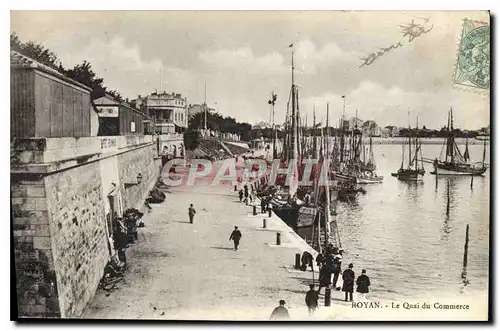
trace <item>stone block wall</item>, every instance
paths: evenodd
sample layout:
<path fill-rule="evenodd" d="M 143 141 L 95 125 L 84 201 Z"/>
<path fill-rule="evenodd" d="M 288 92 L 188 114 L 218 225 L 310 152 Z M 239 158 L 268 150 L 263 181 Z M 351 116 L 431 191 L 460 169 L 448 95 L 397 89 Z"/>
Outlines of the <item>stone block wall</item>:
<path fill-rule="evenodd" d="M 50 238 L 57 280 L 59 304 L 62 317 L 71 316 L 78 316 L 94 295 L 105 268 L 111 256 L 108 246 L 104 208 L 105 199 L 102 195 L 99 162 L 93 162 L 45 177 L 45 185 L 47 189 L 47 205 L 49 220 Z"/>
<path fill-rule="evenodd" d="M 16 290 L 18 295 L 17 306 L 19 316 L 42 317 L 56 317 L 60 316 L 57 287 L 57 280 L 53 257 L 53 253 L 50 240 L 49 219 L 44 179 L 40 176 L 11 176 L 11 201 L 15 267 L 16 277 Z"/>
<path fill-rule="evenodd" d="M 125 153 L 117 155 L 117 160 L 119 172 L 119 179 L 122 189 L 122 195 L 125 209 L 138 207 L 144 201 L 145 197 L 154 184 L 160 173 L 159 164 L 155 160 L 155 153 L 156 149 L 154 145 L 148 145 L 146 146 L 137 148 L 132 152 Z M 137 177 L 140 173 L 142 177 L 142 180 L 140 184 L 134 185 L 129 185 L 137 182 Z"/>
<path fill-rule="evenodd" d="M 109 180 L 115 182 L 127 208 L 142 206 L 143 200 L 159 176 L 160 161 L 155 158 L 157 147 L 151 139 L 129 140 L 119 137 L 121 147 L 114 150 L 102 145 L 101 137 L 94 137 L 84 143 L 90 150 L 75 149 L 80 142 L 75 138 L 38 138 L 33 142 L 18 140 L 16 146 L 11 146 L 11 187 L 11 198 L 18 307 L 18 317 L 78 317 L 95 294 L 106 265 L 114 253 L 109 243 L 105 211 L 109 206 L 107 195 Z M 57 147 L 59 157 L 46 157 L 53 150 L 51 146 Z M 133 183 L 141 173 L 142 183 L 126 187 L 125 183 Z M 41 162 L 33 163 L 32 155 L 42 155 Z M 12 163 L 12 155 L 19 156 L 21 152 L 25 157 L 17 157 Z M 74 151 L 68 153 L 62 143 Z"/>

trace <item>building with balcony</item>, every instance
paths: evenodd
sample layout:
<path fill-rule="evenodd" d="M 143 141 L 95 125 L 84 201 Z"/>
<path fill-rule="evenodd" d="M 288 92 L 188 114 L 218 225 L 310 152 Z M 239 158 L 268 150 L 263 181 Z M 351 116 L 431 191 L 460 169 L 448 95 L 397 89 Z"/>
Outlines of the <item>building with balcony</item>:
<path fill-rule="evenodd" d="M 187 129 L 188 125 L 187 98 L 181 96 L 181 94 L 175 93 L 169 93 L 165 92 L 159 93 L 155 91 L 155 92 L 149 95 L 142 97 L 139 95 L 135 101 L 136 107 L 152 119 L 155 132 L 160 134 L 175 133 L 182 133 Z"/>

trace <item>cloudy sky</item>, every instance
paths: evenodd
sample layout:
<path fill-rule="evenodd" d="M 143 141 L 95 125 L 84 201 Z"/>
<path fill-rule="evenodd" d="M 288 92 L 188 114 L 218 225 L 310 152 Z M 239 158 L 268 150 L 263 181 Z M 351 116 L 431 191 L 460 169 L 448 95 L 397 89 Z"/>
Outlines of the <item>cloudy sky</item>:
<path fill-rule="evenodd" d="M 448 109 L 453 106 L 456 126 L 467 129 L 475 129 L 489 124 L 489 96 L 452 88 L 452 79 L 463 18 L 488 21 L 488 14 L 484 12 L 367 12 L 274 11 L 220 12 L 167 11 L 21 12 L 11 12 L 11 30 L 17 32 L 22 41 L 34 40 L 53 50 L 68 68 L 86 59 L 109 88 L 118 90 L 122 95 L 131 99 L 161 88 L 186 95 L 189 103 L 203 102 L 205 80 L 207 85 L 207 103 L 237 120 L 255 123 L 269 120 L 268 100 L 271 89 L 277 93 L 276 122 L 283 122 L 290 88 L 291 43 L 295 44 L 296 82 L 299 87 L 301 112 L 311 123 L 313 104 L 319 120 L 326 118 L 326 103 L 330 102 L 330 115 L 337 119 L 342 113 L 342 95 L 346 95 L 346 114 L 353 117 L 357 109 L 362 120 L 372 119 L 381 125 L 408 126 L 408 109 L 411 113 L 412 126 L 418 114 L 420 127 L 437 128 L 445 124 Z M 410 42 L 401 33 L 399 26 L 413 21 L 431 30 Z M 389 47 L 399 42 L 403 45 L 380 57 L 370 65 L 360 67 L 363 58 L 383 47 Z"/>

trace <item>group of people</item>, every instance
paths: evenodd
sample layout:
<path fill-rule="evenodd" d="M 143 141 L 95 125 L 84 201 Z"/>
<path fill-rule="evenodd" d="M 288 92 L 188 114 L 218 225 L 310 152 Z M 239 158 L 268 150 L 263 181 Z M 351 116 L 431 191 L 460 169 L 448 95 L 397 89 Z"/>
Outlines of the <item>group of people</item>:
<path fill-rule="evenodd" d="M 256 193 L 253 189 L 253 186 L 251 193 L 249 190 L 248 185 L 244 184 L 244 189 L 240 189 L 239 194 L 238 192 L 239 196 L 240 202 L 244 202 L 248 205 L 250 203 L 251 203 L 256 200 Z"/>
<path fill-rule="evenodd" d="M 343 251 L 330 244 L 325 250 L 324 255 L 320 253 L 316 259 L 317 264 L 320 269 L 319 276 L 319 285 L 318 294 L 322 287 L 330 287 L 339 291 L 341 287 L 337 288 L 337 284 L 341 271 Z M 366 274 L 366 270 L 362 269 L 361 275 L 356 279 L 354 270 L 353 269 L 354 265 L 350 263 L 347 268 L 342 273 L 342 278 L 343 282 L 342 291 L 345 292 L 345 301 L 353 301 L 354 283 L 357 287 L 356 292 L 359 293 L 360 300 L 366 300 L 366 294 L 369 293 L 370 279 Z M 333 283 L 332 280 L 332 274 L 333 276 Z"/>

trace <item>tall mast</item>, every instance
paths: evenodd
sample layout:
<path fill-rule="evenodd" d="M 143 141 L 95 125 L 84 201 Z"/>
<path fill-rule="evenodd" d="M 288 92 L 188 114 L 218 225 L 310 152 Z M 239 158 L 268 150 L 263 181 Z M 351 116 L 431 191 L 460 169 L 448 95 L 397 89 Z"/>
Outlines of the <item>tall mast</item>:
<path fill-rule="evenodd" d="M 451 106 L 450 109 L 448 113 L 448 120 L 447 131 L 448 135 L 446 141 L 446 153 L 445 162 L 448 162 L 448 157 L 450 154 L 451 147 L 450 146 L 450 139 L 451 135 L 450 126 L 450 116 Z"/>
<path fill-rule="evenodd" d="M 326 142 L 326 158 L 328 159 L 330 158 L 329 153 L 330 153 L 329 146 L 330 133 L 329 128 L 329 103 L 327 103 L 327 108 L 326 125 L 326 137 L 327 135 Z"/>
<path fill-rule="evenodd" d="M 415 170 L 418 170 L 418 157 L 417 155 L 419 151 L 420 147 L 418 136 L 418 116 L 417 114 L 416 121 L 416 129 L 415 144 L 416 148 L 415 149 Z"/>
<path fill-rule="evenodd" d="M 455 152 L 454 149 L 455 145 L 454 138 L 454 134 L 453 129 L 454 131 L 453 124 L 453 112 L 451 107 L 450 106 L 451 124 L 451 129 L 450 136 L 451 142 L 450 140 L 451 156 L 451 163 L 454 163 L 454 156 Z"/>
<path fill-rule="evenodd" d="M 408 120 L 409 120 L 408 124 L 408 129 L 409 147 L 409 154 L 408 163 L 408 167 L 411 168 L 412 157 L 411 146 L 411 133 L 410 116 L 410 112 L 408 109 Z"/>
<path fill-rule="evenodd" d="M 327 247 L 330 241 L 330 228 L 331 220 L 330 201 L 330 197 L 329 174 L 329 168 L 328 145 L 328 135 L 325 144 L 326 156 L 323 161 L 328 163 L 326 169 L 327 169 L 325 182 L 325 202 L 324 206 L 325 206 L 324 212 L 325 218 L 325 247 Z M 328 106 L 328 102 L 327 105 L 327 132 L 328 130 L 328 114 L 329 113 Z"/>
<path fill-rule="evenodd" d="M 207 112 L 206 95 L 206 81 L 205 79 L 204 90 L 204 121 L 204 129 L 207 130 Z"/>
<path fill-rule="evenodd" d="M 296 90 L 294 82 L 294 54 L 293 43 L 292 46 L 292 92 L 292 138 L 292 144 L 293 148 L 291 158 L 292 162 L 294 162 L 293 169 L 293 175 L 292 173 L 293 178 L 290 187 L 289 193 L 291 198 L 296 194 L 298 187 L 298 171 L 297 167 L 298 147 L 297 115 L 296 108 Z"/>
<path fill-rule="evenodd" d="M 295 159 L 297 156 L 297 131 L 296 110 L 295 105 L 296 101 L 295 96 L 294 71 L 294 46 L 293 44 L 291 45 L 292 49 L 292 56 L 291 73 L 292 79 L 291 94 L 291 126 L 292 124 L 291 133 L 291 140 L 293 147 L 293 148 L 290 159 Z"/>
<path fill-rule="evenodd" d="M 313 129 L 312 127 L 313 133 L 313 149 L 312 158 L 315 159 L 317 158 L 317 151 L 316 132 L 316 124 L 315 109 L 315 105 L 313 102 Z"/>

